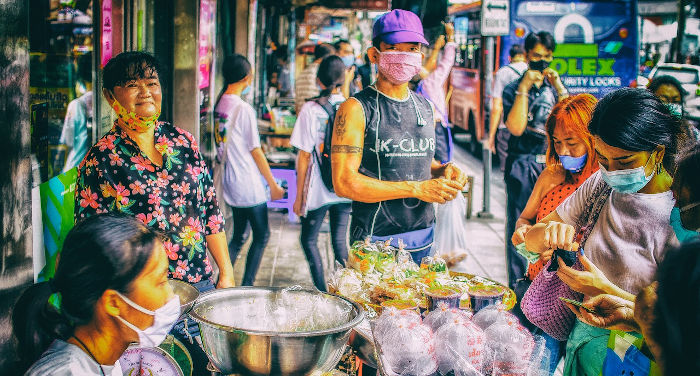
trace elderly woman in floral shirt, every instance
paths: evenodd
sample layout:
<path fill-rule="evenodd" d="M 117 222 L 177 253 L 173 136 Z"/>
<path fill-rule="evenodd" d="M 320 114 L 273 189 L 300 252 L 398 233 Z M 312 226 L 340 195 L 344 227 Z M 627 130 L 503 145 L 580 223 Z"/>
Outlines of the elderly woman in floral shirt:
<path fill-rule="evenodd" d="M 169 276 L 191 283 L 201 291 L 213 289 L 212 267 L 205 251 L 209 250 L 220 270 L 217 287 L 222 288 L 234 286 L 233 270 L 223 229 L 223 222 L 209 170 L 202 159 L 197 144 L 191 134 L 168 123 L 158 121 L 161 109 L 161 88 L 159 79 L 162 75 L 162 68 L 153 56 L 142 52 L 124 52 L 110 60 L 103 70 L 104 95 L 117 115 L 114 127 L 92 147 L 80 165 L 77 185 L 75 212 L 76 221 L 98 213 L 116 211 L 133 215 L 147 225 L 165 234 L 164 247 L 170 260 Z"/>

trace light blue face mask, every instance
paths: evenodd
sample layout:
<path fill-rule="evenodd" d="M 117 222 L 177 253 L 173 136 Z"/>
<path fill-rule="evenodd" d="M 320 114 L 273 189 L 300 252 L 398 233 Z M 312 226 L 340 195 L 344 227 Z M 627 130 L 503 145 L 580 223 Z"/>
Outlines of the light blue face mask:
<path fill-rule="evenodd" d="M 249 92 L 250 94 L 251 89 L 251 85 L 247 85 L 249 86 L 245 86 L 247 87 L 241 91 L 241 96 L 244 96 L 248 94 Z"/>
<path fill-rule="evenodd" d="M 654 169 L 650 175 L 646 177 L 645 169 L 651 159 L 651 155 L 645 165 L 635 168 L 623 170 L 609 171 L 601 164 L 600 164 L 601 175 L 604 180 L 612 189 L 621 193 L 631 194 L 637 192 L 647 185 L 654 175 L 657 169 Z"/>
<path fill-rule="evenodd" d="M 348 68 L 353 65 L 355 61 L 355 57 L 352 55 L 349 55 L 341 57 L 341 59 L 345 66 Z"/>
<path fill-rule="evenodd" d="M 700 204 L 700 203 L 693 204 L 686 206 L 682 210 L 677 207 L 674 207 L 671 212 L 670 223 L 680 243 L 684 243 L 700 239 L 700 234 L 697 230 L 695 231 L 686 229 L 683 225 L 681 219 L 681 211 L 685 211 L 690 209 Z"/>
<path fill-rule="evenodd" d="M 564 155 L 559 155 L 559 158 L 564 169 L 573 173 L 576 173 L 581 171 L 585 165 L 587 160 L 587 153 L 579 157 L 575 157 Z"/>

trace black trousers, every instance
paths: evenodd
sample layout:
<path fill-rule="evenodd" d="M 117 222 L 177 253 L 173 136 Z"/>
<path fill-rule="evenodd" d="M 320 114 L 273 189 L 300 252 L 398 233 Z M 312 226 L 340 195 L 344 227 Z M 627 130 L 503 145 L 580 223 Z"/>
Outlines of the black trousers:
<path fill-rule="evenodd" d="M 336 261 L 345 266 L 348 257 L 347 240 L 347 230 L 351 207 L 351 203 L 340 203 L 338 204 L 330 204 L 308 212 L 306 216 L 301 218 L 301 228 L 300 241 L 308 262 L 311 274 L 314 284 L 319 291 L 326 291 L 326 284 L 324 276 L 323 265 L 317 242 L 321 226 L 326 213 L 329 214 L 332 244 Z"/>
<path fill-rule="evenodd" d="M 527 260 L 517 252 L 511 241 L 515 228 L 515 224 L 525 207 L 539 176 L 545 167 L 545 163 L 537 163 L 535 155 L 509 155 L 507 159 L 505 175 L 505 181 L 507 198 L 506 219 L 506 235 L 505 239 L 506 247 L 506 257 L 509 287 L 514 288 L 517 281 L 525 276 L 528 264 Z"/>
<path fill-rule="evenodd" d="M 252 230 L 252 241 L 248 253 L 244 275 L 241 286 L 251 286 L 254 284 L 256 275 L 260 265 L 262 257 L 270 235 L 268 220 L 267 205 L 268 204 L 264 203 L 253 207 L 231 207 L 233 216 L 234 225 L 233 235 L 229 245 L 229 252 L 232 264 L 235 264 L 236 259 L 247 239 L 248 233 L 248 224 Z"/>

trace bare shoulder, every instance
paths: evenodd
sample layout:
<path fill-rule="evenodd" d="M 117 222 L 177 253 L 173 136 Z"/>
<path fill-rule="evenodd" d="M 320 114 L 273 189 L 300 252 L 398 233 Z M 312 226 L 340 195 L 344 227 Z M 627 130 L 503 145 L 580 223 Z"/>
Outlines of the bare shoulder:
<path fill-rule="evenodd" d="M 565 180 L 566 176 L 566 172 L 561 166 L 557 165 L 552 165 L 545 168 L 538 179 L 537 183 L 541 185 L 546 191 L 548 191 L 557 185 L 562 184 Z"/>
<path fill-rule="evenodd" d="M 344 137 L 348 131 L 355 132 L 360 132 L 364 133 L 365 120 L 364 119 L 364 114 L 362 106 L 357 100 L 350 98 L 341 104 L 336 114 L 334 126 L 334 134 L 340 139 Z"/>

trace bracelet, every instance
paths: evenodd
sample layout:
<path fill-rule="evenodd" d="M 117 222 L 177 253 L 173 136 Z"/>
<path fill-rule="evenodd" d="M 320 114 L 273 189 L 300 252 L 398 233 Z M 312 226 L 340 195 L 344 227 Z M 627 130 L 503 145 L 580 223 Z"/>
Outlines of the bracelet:
<path fill-rule="evenodd" d="M 516 91 L 515 93 L 516 95 L 520 95 L 529 96 L 529 93 L 525 92 Z"/>

